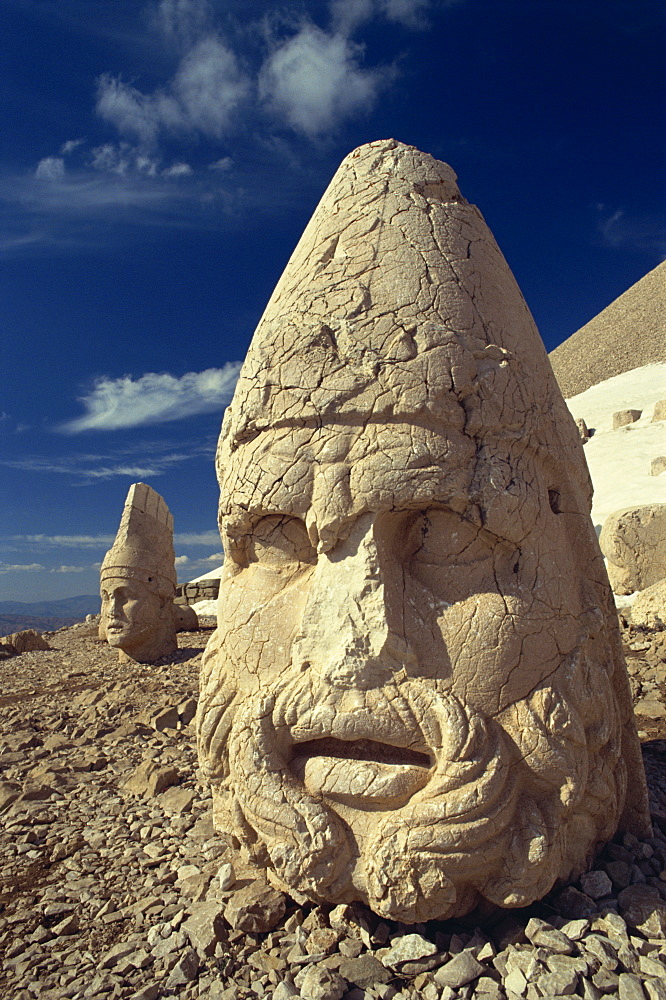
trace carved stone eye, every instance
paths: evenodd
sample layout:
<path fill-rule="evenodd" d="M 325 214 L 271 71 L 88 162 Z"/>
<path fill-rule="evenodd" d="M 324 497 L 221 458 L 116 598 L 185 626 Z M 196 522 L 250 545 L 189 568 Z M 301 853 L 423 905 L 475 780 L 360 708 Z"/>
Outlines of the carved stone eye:
<path fill-rule="evenodd" d="M 311 543 L 304 522 L 298 518 L 281 515 L 269 515 L 260 519 L 254 526 L 246 541 L 246 547 L 248 564 L 258 563 L 267 568 L 282 570 L 296 569 L 304 565 L 314 564 L 316 560 L 316 552 Z"/>

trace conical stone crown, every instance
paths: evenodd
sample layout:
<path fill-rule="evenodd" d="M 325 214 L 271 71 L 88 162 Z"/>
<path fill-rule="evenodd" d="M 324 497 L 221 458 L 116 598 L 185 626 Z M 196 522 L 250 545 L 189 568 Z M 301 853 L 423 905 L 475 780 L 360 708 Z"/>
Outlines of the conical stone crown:
<path fill-rule="evenodd" d="M 162 596 L 173 596 L 177 580 L 175 568 L 175 554 L 173 544 L 173 518 L 163 498 L 146 483 L 134 483 L 129 489 L 119 527 L 113 546 L 107 553 L 102 564 L 101 579 L 109 577 L 124 577 L 138 580 L 147 585 Z"/>

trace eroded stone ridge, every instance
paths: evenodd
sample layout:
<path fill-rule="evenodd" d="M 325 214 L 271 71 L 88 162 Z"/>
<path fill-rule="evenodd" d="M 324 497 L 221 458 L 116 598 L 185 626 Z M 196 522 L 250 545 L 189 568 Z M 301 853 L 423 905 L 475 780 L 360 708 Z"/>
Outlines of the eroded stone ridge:
<path fill-rule="evenodd" d="M 114 544 L 105 557 L 101 568 L 100 581 L 102 601 L 100 635 L 119 650 L 120 657 L 126 656 L 138 662 L 152 662 L 177 649 L 177 619 L 173 602 L 176 584 L 175 557 L 173 545 L 173 518 L 163 498 L 147 484 L 137 483 L 130 487 Z"/>
<path fill-rule="evenodd" d="M 616 829 L 639 834 L 649 829 L 644 780 L 612 598 L 590 515 L 591 488 L 578 431 L 563 401 L 528 308 L 481 214 L 461 196 L 451 167 L 390 139 L 361 147 L 344 159 L 294 252 L 258 325 L 222 430 L 217 457 L 225 567 L 220 586 L 218 626 L 204 657 L 198 717 L 199 759 L 212 784 L 216 824 L 236 835 L 246 855 L 295 898 L 337 903 L 367 902 L 377 914 L 408 922 L 463 914 L 483 900 L 520 907 L 583 868 Z"/>

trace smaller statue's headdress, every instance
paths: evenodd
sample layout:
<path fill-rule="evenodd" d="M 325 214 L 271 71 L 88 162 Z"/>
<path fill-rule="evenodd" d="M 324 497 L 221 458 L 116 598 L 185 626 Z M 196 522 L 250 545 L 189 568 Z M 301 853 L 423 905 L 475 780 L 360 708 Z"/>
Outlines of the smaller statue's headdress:
<path fill-rule="evenodd" d="M 112 577 L 122 577 L 142 582 L 161 596 L 173 598 L 177 580 L 175 568 L 175 556 L 173 544 L 173 518 L 163 498 L 149 486 L 143 483 L 134 483 L 129 489 L 120 524 L 113 546 L 106 554 L 101 567 L 101 579 Z"/>

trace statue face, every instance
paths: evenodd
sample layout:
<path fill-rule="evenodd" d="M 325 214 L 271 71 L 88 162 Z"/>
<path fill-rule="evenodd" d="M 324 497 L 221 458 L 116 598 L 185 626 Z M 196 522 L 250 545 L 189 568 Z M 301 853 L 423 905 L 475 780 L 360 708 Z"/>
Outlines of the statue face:
<path fill-rule="evenodd" d="M 146 649 L 154 644 L 156 630 L 160 630 L 163 613 L 164 601 L 146 585 L 137 580 L 117 577 L 107 577 L 102 580 L 101 588 L 102 606 L 102 625 L 109 645 L 121 649 L 134 658 L 134 654 L 141 655 Z"/>
<path fill-rule="evenodd" d="M 241 842 L 292 895 L 337 902 L 361 899 L 382 915 L 408 921 L 465 913 L 483 898 L 504 905 L 523 906 L 569 874 L 572 838 L 588 838 L 578 852 L 582 857 L 614 829 L 626 777 L 610 734 L 620 726 L 606 669 L 613 670 L 602 615 L 584 582 L 572 547 L 565 486 L 550 481 L 535 454 L 514 455 L 507 473 L 497 455 L 474 459 L 474 444 L 462 435 L 406 425 L 362 429 L 353 435 L 334 429 L 265 431 L 249 450 L 237 449 L 228 494 L 223 487 L 225 566 L 219 597 L 218 631 L 205 654 L 199 724 L 201 756 L 211 776 L 218 823 L 229 823 Z M 475 502 L 471 468 L 486 497 L 485 507 Z"/>

